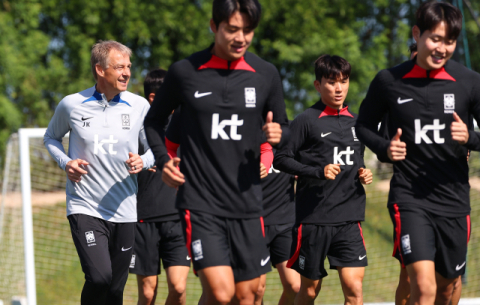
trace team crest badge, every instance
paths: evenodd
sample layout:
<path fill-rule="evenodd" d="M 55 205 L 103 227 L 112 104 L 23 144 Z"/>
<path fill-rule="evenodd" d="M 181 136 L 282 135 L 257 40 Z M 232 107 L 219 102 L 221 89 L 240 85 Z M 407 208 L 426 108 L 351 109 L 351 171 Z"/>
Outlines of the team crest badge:
<path fill-rule="evenodd" d="M 134 268 L 135 266 L 135 258 L 136 260 L 135 254 L 133 254 L 131 260 L 129 268 Z"/>
<path fill-rule="evenodd" d="M 407 234 L 403 236 L 402 235 L 401 239 L 403 251 L 403 254 L 408 254 L 412 252 L 410 242 L 409 234 Z"/>
<path fill-rule="evenodd" d="M 444 113 L 453 113 L 455 110 L 455 99 L 454 94 L 444 94 Z"/>
<path fill-rule="evenodd" d="M 127 130 L 131 129 L 130 128 L 130 121 L 129 114 L 123 114 L 121 115 L 122 121 L 122 129 Z"/>
<path fill-rule="evenodd" d="M 89 231 L 85 232 L 85 234 L 87 243 L 94 243 L 95 241 L 95 239 L 93 231 Z"/>
<path fill-rule="evenodd" d="M 244 105 L 248 108 L 252 108 L 256 107 L 256 92 L 254 87 L 246 87 L 245 90 L 245 99 L 246 105 Z"/>
<path fill-rule="evenodd" d="M 303 256 L 299 256 L 299 268 L 303 270 L 304 270 L 305 266 L 305 257 Z"/>
<path fill-rule="evenodd" d="M 203 251 L 201 241 L 200 239 L 199 239 L 192 242 L 192 247 L 194 259 L 196 261 L 202 259 L 203 259 Z"/>

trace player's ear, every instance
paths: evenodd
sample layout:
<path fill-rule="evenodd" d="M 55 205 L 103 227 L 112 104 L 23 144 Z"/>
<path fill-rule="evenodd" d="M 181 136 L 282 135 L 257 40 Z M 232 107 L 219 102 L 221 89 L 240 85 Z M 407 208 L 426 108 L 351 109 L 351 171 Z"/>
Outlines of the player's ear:
<path fill-rule="evenodd" d="M 151 105 L 155 97 L 155 93 L 150 93 L 148 97 L 148 100 Z"/>
<path fill-rule="evenodd" d="M 210 28 L 213 33 L 216 34 L 218 30 L 216 25 L 214 21 L 212 20 L 214 19 L 210 19 Z"/>
<path fill-rule="evenodd" d="M 318 93 L 321 93 L 321 82 L 319 80 L 315 80 L 314 83 L 313 82 L 315 88 Z"/>
<path fill-rule="evenodd" d="M 419 27 L 416 25 L 414 25 L 412 29 L 412 36 L 416 42 L 418 42 L 420 38 L 421 35 Z"/>
<path fill-rule="evenodd" d="M 105 73 L 103 68 L 102 68 L 100 64 L 96 64 L 95 66 L 96 72 L 98 76 L 102 76 L 103 77 Z"/>

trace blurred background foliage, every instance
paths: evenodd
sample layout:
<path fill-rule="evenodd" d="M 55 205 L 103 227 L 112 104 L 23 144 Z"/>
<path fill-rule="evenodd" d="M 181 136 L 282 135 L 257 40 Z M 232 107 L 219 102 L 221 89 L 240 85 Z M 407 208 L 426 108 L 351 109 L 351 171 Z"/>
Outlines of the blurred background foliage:
<path fill-rule="evenodd" d="M 7 137 L 21 127 L 46 127 L 59 101 L 66 95 L 80 91 L 94 84 L 89 62 L 91 46 L 98 40 L 114 39 L 127 45 L 133 50 L 130 91 L 143 95 L 143 78 L 149 70 L 157 67 L 168 68 L 172 63 L 209 46 L 213 40 L 213 35 L 209 29 L 212 0 L 98 0 L 94 1 L 72 0 L 0 0 L 0 157 L 3 153 Z M 347 59 L 353 66 L 349 95 L 346 102 L 356 111 L 365 94 L 370 82 L 379 70 L 398 64 L 408 58 L 408 45 L 412 43 L 411 30 L 414 13 L 422 1 L 416 0 L 336 0 L 260 0 L 263 9 L 262 18 L 250 50 L 276 66 L 282 75 L 288 114 L 291 119 L 318 100 L 318 95 L 313 87 L 313 61 L 324 53 L 339 55 Z M 475 71 L 480 71 L 480 52 L 473 52 L 480 48 L 480 25 L 479 21 L 480 1 L 474 0 L 451 0 L 456 6 L 461 1 L 464 8 L 465 26 L 472 67 Z M 455 59 L 463 63 L 465 59 L 465 46 L 460 36 Z"/>

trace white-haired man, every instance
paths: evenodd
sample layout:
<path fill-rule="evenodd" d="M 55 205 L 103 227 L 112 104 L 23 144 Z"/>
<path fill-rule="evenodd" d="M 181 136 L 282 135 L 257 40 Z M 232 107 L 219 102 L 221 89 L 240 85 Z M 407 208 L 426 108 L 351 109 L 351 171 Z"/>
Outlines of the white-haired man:
<path fill-rule="evenodd" d="M 128 276 L 128 269 L 131 257 L 135 234 L 137 179 L 136 174 L 145 168 L 153 166 L 154 159 L 144 135 L 143 121 L 150 105 L 144 98 L 126 91 L 130 76 L 131 61 L 130 63 L 131 49 L 115 41 L 101 41 L 93 46 L 91 54 L 91 65 L 96 85 L 81 92 L 65 97 L 58 105 L 44 137 L 44 142 L 49 152 L 62 169 L 66 171 L 68 179 L 66 188 L 67 202 L 67 214 L 74 243 L 86 278 L 81 297 L 81 304 L 122 304 L 124 287 Z M 70 132 L 68 155 L 64 151 L 61 140 L 67 132 Z M 146 153 L 141 156 L 137 154 L 140 144 Z"/>

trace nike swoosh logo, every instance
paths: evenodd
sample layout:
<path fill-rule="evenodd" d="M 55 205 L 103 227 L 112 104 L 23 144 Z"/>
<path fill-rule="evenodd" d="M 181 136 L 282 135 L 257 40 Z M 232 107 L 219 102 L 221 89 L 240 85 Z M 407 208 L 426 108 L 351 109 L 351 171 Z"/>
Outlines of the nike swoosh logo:
<path fill-rule="evenodd" d="M 464 267 L 466 263 L 465 261 L 463 264 L 459 265 L 456 266 L 456 271 L 458 271 Z"/>
<path fill-rule="evenodd" d="M 210 95 L 213 93 L 211 92 L 199 93 L 197 90 L 194 95 L 195 98 L 199 98 Z"/>
<path fill-rule="evenodd" d="M 330 132 L 328 133 L 323 134 L 325 133 L 321 133 L 321 137 L 324 137 L 329 135 L 330 134 L 332 133 Z"/>
<path fill-rule="evenodd" d="M 412 101 L 413 99 L 414 98 L 408 99 L 402 99 L 399 97 L 397 101 L 399 105 L 400 104 L 401 104 Z"/>
<path fill-rule="evenodd" d="M 122 247 L 122 251 L 127 251 L 131 249 L 132 247 L 125 249 Z"/>
<path fill-rule="evenodd" d="M 82 117 L 81 120 L 84 121 L 90 119 L 94 118 L 92 117 L 90 117 L 86 118 Z"/>
<path fill-rule="evenodd" d="M 363 260 L 366 256 L 366 255 L 362 256 L 359 256 L 359 260 Z"/>
<path fill-rule="evenodd" d="M 186 258 L 187 260 L 191 260 L 191 257 L 187 255 Z"/>
<path fill-rule="evenodd" d="M 261 262 L 261 266 L 265 266 L 270 259 L 270 257 L 269 255 L 266 259 L 262 259 Z"/>

